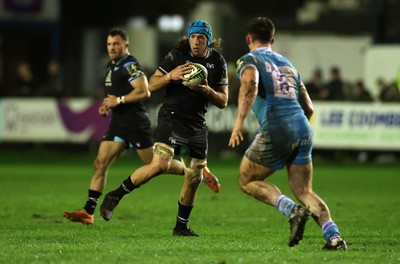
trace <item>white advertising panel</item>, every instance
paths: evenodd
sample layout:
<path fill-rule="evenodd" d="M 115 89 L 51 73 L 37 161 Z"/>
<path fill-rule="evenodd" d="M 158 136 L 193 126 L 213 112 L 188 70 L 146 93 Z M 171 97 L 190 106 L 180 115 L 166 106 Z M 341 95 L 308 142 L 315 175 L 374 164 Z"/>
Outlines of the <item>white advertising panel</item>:
<path fill-rule="evenodd" d="M 107 125 L 107 120 L 99 116 L 97 112 L 99 104 L 88 99 L 79 99 L 63 100 L 59 101 L 51 99 L 24 99 L 17 98 L 13 99 L 5 99 L 0 101 L 0 141 L 35 142 L 71 142 L 82 143 L 87 142 L 92 139 L 98 140 L 103 134 Z"/>
<path fill-rule="evenodd" d="M 107 130 L 110 119 L 102 117 L 97 113 L 101 102 L 84 99 L 68 99 L 59 101 L 51 99 L 29 99 L 9 98 L 0 100 L 0 142 L 60 142 L 85 143 L 91 140 L 100 140 Z M 314 102 L 314 114 L 311 121 L 314 137 L 314 148 L 374 150 L 400 150 L 400 104 L 365 103 L 345 102 Z M 213 133 L 230 133 L 233 127 L 237 110 L 235 106 L 229 106 L 223 110 L 210 105 L 206 116 L 207 124 L 210 132 L 209 141 L 213 142 Z M 252 138 L 256 133 L 259 126 L 251 110 L 246 120 L 244 130 Z M 159 105 L 146 107 L 155 129 Z M 224 142 L 214 142 L 218 144 L 227 144 L 229 138 Z"/>
<path fill-rule="evenodd" d="M 315 148 L 352 149 L 375 150 L 400 150 L 400 104 L 361 103 L 348 102 L 336 103 L 319 102 L 314 104 L 315 111 L 311 122 L 314 133 L 314 144 Z"/>

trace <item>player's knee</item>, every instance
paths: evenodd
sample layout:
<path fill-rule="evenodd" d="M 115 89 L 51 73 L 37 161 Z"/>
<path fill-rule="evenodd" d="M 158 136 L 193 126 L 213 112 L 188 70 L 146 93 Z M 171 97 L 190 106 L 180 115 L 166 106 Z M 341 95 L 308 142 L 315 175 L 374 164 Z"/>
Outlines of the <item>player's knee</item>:
<path fill-rule="evenodd" d="M 154 144 L 154 154 L 169 162 L 172 161 L 174 154 L 174 149 L 170 146 L 166 144 L 158 142 Z"/>
<path fill-rule="evenodd" d="M 195 159 L 193 159 L 192 162 L 192 169 L 193 169 L 200 172 L 201 174 L 204 167 L 205 168 L 207 165 L 207 160 Z"/>
<path fill-rule="evenodd" d="M 238 185 L 241 191 L 245 192 L 245 188 L 246 184 L 245 186 L 239 179 L 238 184 Z"/>
<path fill-rule="evenodd" d="M 107 165 L 105 161 L 97 157 L 94 161 L 93 163 L 93 167 L 94 171 L 101 174 L 105 173 L 106 169 L 107 169 Z"/>
<path fill-rule="evenodd" d="M 202 169 L 185 169 L 185 176 L 191 185 L 198 186 L 201 182 L 203 178 L 202 171 Z"/>
<path fill-rule="evenodd" d="M 238 183 L 240 190 L 244 191 L 243 192 L 247 193 L 247 187 L 246 189 L 248 182 L 244 180 L 244 178 L 242 174 L 240 174 L 238 178 Z"/>
<path fill-rule="evenodd" d="M 187 169 L 189 175 L 188 176 L 191 183 L 196 184 L 200 184 L 203 178 L 203 170 L 206 166 L 207 164 L 207 160 L 205 159 L 195 159 L 193 158 L 190 163 L 190 169 Z"/>
<path fill-rule="evenodd" d="M 248 193 L 249 193 L 248 188 L 249 184 L 252 180 L 250 179 L 252 179 L 251 175 L 247 174 L 249 173 L 243 170 L 240 170 L 238 178 L 238 181 L 239 187 L 243 192 Z"/>

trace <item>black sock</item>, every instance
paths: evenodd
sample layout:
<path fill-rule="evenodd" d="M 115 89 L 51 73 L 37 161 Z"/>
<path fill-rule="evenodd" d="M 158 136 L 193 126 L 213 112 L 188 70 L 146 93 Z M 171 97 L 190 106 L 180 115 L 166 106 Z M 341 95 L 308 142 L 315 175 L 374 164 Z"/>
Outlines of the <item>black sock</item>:
<path fill-rule="evenodd" d="M 180 230 L 189 228 L 187 226 L 187 225 L 189 221 L 189 217 L 193 206 L 188 206 L 182 205 L 178 200 L 178 214 L 177 216 L 175 229 Z"/>
<path fill-rule="evenodd" d="M 124 180 L 122 184 L 115 190 L 113 191 L 113 195 L 117 196 L 122 198 L 124 195 L 129 193 L 135 189 L 140 187 L 141 186 L 134 185 L 131 180 L 129 175 L 129 177 L 125 180 Z"/>
<path fill-rule="evenodd" d="M 91 190 L 89 188 L 88 194 L 88 198 L 84 207 L 85 211 L 89 214 L 94 214 L 94 212 L 98 202 L 98 200 L 102 193 L 97 191 Z"/>

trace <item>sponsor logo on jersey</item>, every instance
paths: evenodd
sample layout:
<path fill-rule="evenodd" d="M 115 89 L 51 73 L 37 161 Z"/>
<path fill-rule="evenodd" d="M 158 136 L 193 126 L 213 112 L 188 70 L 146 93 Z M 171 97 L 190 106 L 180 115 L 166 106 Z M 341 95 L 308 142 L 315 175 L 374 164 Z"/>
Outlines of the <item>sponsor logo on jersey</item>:
<path fill-rule="evenodd" d="M 105 81 L 105 86 L 112 86 L 112 83 L 111 78 L 112 70 L 110 69 L 107 74 Z"/>
<path fill-rule="evenodd" d="M 170 140 L 171 144 L 176 144 L 176 139 L 175 138 L 169 137 L 169 142 Z"/>

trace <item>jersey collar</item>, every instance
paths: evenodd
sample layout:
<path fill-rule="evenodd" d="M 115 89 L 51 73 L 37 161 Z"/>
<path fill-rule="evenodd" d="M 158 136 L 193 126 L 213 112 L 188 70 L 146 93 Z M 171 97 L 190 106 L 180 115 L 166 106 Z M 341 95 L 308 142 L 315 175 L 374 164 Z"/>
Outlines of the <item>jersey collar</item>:
<path fill-rule="evenodd" d="M 255 51 L 259 51 L 263 50 L 272 52 L 272 48 L 270 47 L 260 47 L 254 50 Z"/>
<path fill-rule="evenodd" d="M 120 58 L 115 64 L 116 65 L 118 65 L 131 54 L 127 53 L 124 57 Z"/>
<path fill-rule="evenodd" d="M 205 58 L 205 59 L 209 57 L 211 53 L 210 49 L 207 49 L 207 55 L 206 53 L 205 57 L 201 57 L 204 58 Z M 189 54 L 192 56 L 190 57 L 195 57 L 191 51 L 189 51 Z"/>

